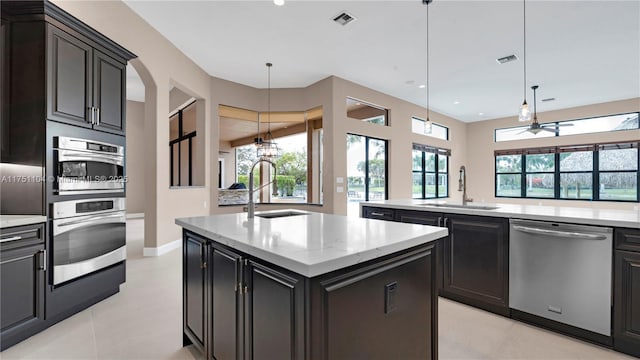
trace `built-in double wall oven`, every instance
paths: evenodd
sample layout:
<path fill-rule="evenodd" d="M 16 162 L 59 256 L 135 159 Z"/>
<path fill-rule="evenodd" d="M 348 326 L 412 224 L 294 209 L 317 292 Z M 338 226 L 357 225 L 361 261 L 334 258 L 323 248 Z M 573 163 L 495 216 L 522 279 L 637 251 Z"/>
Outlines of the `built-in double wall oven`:
<path fill-rule="evenodd" d="M 125 181 L 124 174 L 124 147 L 117 145 L 99 141 L 61 136 L 55 136 L 53 146 L 53 153 L 55 177 L 54 193 L 58 195 L 76 195 L 113 193 L 124 192 Z"/>
<path fill-rule="evenodd" d="M 126 260 L 126 222 L 125 199 L 121 197 L 114 198 L 97 198 L 56 202 L 52 205 L 52 230 L 53 284 L 58 285 Z"/>

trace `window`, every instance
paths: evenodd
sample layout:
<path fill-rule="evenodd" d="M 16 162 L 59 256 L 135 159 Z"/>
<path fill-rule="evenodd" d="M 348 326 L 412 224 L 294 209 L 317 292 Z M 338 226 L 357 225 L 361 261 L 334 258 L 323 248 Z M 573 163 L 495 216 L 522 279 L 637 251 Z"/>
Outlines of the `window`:
<path fill-rule="evenodd" d="M 598 180 L 599 188 L 599 199 L 604 200 L 629 201 L 638 201 L 638 146 L 637 142 L 634 149 L 633 144 L 600 145 L 598 157 L 599 171 L 599 176 Z"/>
<path fill-rule="evenodd" d="M 640 129 L 639 118 L 639 113 L 631 113 L 573 120 L 553 122 L 542 124 L 555 131 L 543 131 L 536 135 L 525 130 L 529 127 L 525 126 L 497 129 L 495 131 L 495 142 L 545 137 L 549 137 L 614 131 L 635 130 Z"/>
<path fill-rule="evenodd" d="M 515 197 L 614 201 L 639 201 L 638 190 L 639 167 L 638 158 L 638 142 L 628 143 L 564 146 L 560 147 L 496 151 L 495 155 L 495 169 L 496 197 Z"/>
<path fill-rule="evenodd" d="M 270 115 L 272 135 L 279 149 L 279 156 L 272 160 L 276 166 L 276 174 L 273 173 L 273 167 L 265 162 L 255 166 L 254 173 L 254 190 L 264 185 L 264 190 L 254 192 L 253 196 L 257 202 L 266 203 L 322 203 L 322 154 L 323 150 L 322 139 L 322 108 L 315 108 L 306 111 L 292 112 L 272 112 Z M 254 144 L 255 133 L 249 133 L 241 138 L 236 138 L 229 142 L 230 148 L 235 150 L 235 159 L 229 159 L 235 166 L 235 177 L 230 180 L 239 183 L 243 183 L 248 190 L 249 173 L 253 164 L 257 159 L 257 150 Z M 256 124 L 225 116 L 220 120 L 226 122 L 227 137 L 238 136 L 233 132 L 234 126 L 245 123 L 250 130 Z M 224 114 L 239 116 L 238 113 L 249 114 L 249 110 L 225 107 Z M 274 179 L 274 174 L 276 179 L 276 193 L 272 185 L 266 186 Z"/>
<path fill-rule="evenodd" d="M 449 128 L 442 125 L 431 122 L 431 128 L 429 129 L 426 128 L 426 121 L 422 119 L 416 117 L 412 117 L 412 132 L 437 138 L 444 140 L 449 140 Z"/>
<path fill-rule="evenodd" d="M 413 157 L 412 161 L 413 165 L 412 197 L 425 199 L 432 198 L 445 198 L 449 196 L 448 189 L 448 167 L 450 150 L 436 148 L 418 144 L 414 144 L 412 153 Z"/>
<path fill-rule="evenodd" d="M 361 201 L 378 200 L 382 200 L 387 199 L 387 141 L 360 135 L 352 134 L 346 134 L 347 150 L 347 201 L 351 203 L 356 203 Z"/>
<path fill-rule="evenodd" d="M 346 102 L 347 108 L 347 118 L 356 119 L 361 121 L 384 126 L 388 125 L 388 110 L 384 108 L 370 104 L 351 98 L 347 98 Z"/>
<path fill-rule="evenodd" d="M 169 141 L 170 151 L 170 186 L 190 186 L 194 185 L 194 154 L 196 150 L 197 139 L 196 136 L 196 109 L 195 100 L 169 117 L 170 135 Z"/>

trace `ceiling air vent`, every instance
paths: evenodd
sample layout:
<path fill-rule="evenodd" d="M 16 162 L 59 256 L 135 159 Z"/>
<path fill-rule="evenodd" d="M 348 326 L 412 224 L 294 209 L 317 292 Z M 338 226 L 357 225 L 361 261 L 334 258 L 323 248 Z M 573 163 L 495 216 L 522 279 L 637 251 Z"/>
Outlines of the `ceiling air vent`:
<path fill-rule="evenodd" d="M 356 20 L 356 18 L 352 15 L 346 12 L 343 12 L 333 18 L 333 22 L 334 21 L 339 24 L 344 26 Z"/>
<path fill-rule="evenodd" d="M 496 61 L 500 64 L 502 64 L 518 60 L 518 59 L 514 54 L 507 56 L 496 59 Z"/>
<path fill-rule="evenodd" d="M 547 98 L 540 100 L 543 102 L 555 101 L 557 99 L 553 97 L 549 97 L 551 98 Z"/>

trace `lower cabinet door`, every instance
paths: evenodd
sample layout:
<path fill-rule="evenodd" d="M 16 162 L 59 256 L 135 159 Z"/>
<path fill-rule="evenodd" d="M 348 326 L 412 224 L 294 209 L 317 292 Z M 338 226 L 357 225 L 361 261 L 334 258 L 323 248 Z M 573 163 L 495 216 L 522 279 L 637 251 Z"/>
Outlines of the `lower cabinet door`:
<path fill-rule="evenodd" d="M 212 311 L 211 318 L 213 331 L 212 336 L 212 353 L 214 359 L 242 359 L 242 309 L 241 296 L 242 288 L 240 271 L 241 267 L 241 255 L 219 246 L 213 242 L 210 259 L 212 264 Z"/>
<path fill-rule="evenodd" d="M 640 253 L 616 250 L 615 255 L 614 294 L 614 309 L 613 340 L 615 349 L 635 356 L 640 357 Z"/>
<path fill-rule="evenodd" d="M 206 288 L 205 284 L 206 278 L 206 263 L 205 259 L 207 248 L 206 242 L 189 233 L 186 233 L 183 241 L 183 281 L 184 285 L 183 292 L 183 328 L 185 336 L 198 347 L 200 351 L 205 351 L 206 336 L 205 331 L 206 297 Z"/>
<path fill-rule="evenodd" d="M 44 320 L 44 303 L 45 281 L 44 246 L 39 245 L 29 247 L 3 251 L 0 257 L 0 319 L 2 340 L 11 333 L 22 331 L 36 323 Z"/>
<path fill-rule="evenodd" d="M 304 277 L 285 271 L 281 271 L 250 260 L 244 268 L 248 291 L 245 297 L 246 306 L 245 333 L 246 359 L 263 359 L 267 360 L 276 359 L 282 360 L 289 359 L 304 359 L 305 335 Z"/>
<path fill-rule="evenodd" d="M 508 220 L 497 218 L 456 215 L 445 215 L 450 234 L 449 239 L 444 245 L 444 283 L 443 289 L 445 295 L 474 306 L 508 316 Z"/>
<path fill-rule="evenodd" d="M 434 273 L 435 267 L 432 248 L 418 251 L 363 268 L 312 281 L 312 293 L 318 294 L 314 301 L 312 318 L 318 322 L 313 328 L 322 330 L 312 337 L 312 342 L 320 341 L 311 357 L 323 359 L 437 359 L 437 299 Z"/>

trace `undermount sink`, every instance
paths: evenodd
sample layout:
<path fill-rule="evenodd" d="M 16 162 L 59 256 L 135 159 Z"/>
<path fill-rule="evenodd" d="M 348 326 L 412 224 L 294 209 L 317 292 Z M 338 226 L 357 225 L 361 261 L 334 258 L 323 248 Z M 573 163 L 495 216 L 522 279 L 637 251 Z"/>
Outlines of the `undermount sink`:
<path fill-rule="evenodd" d="M 259 214 L 256 213 L 255 216 L 265 218 L 271 219 L 272 218 L 277 218 L 295 216 L 304 215 L 308 215 L 308 213 L 292 211 L 277 211 L 279 212 L 274 212 Z"/>
<path fill-rule="evenodd" d="M 495 206 L 493 206 L 477 205 L 473 204 L 462 205 L 454 204 L 420 204 L 418 205 L 425 206 L 441 207 L 452 208 L 469 209 L 490 210 L 494 210 L 499 208 Z"/>

